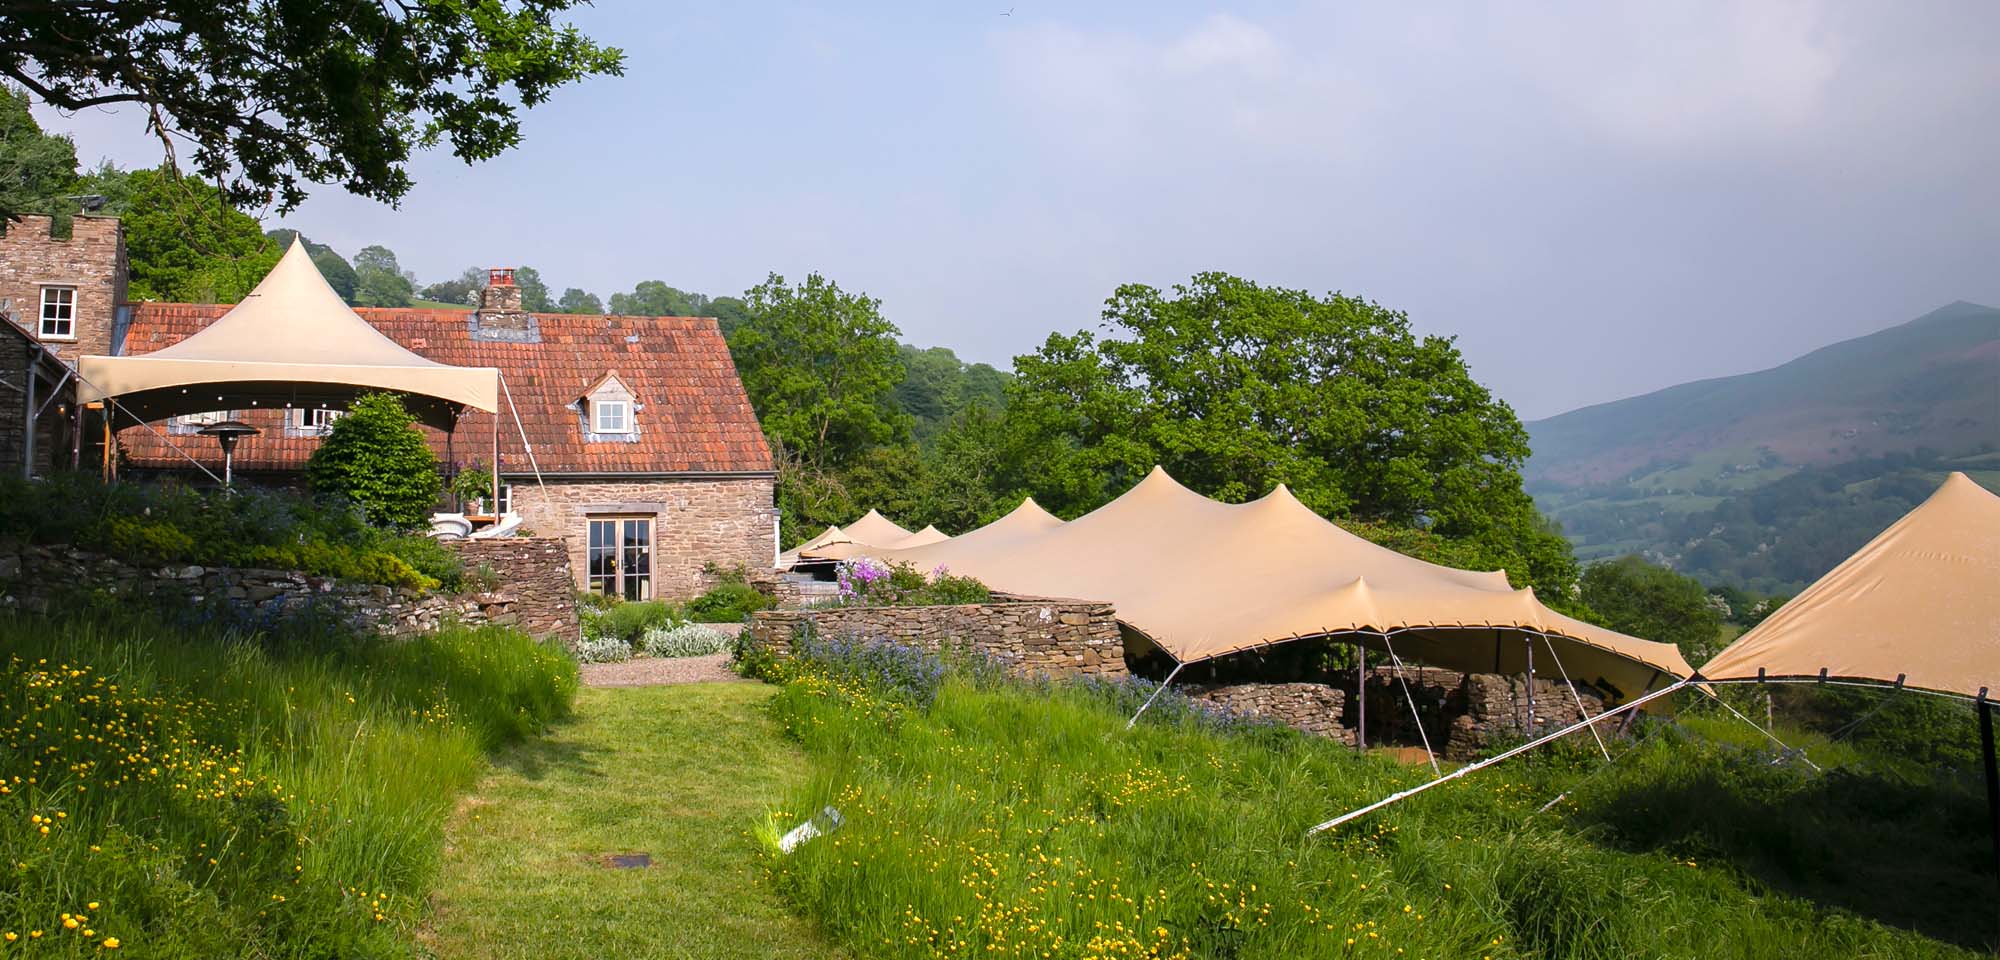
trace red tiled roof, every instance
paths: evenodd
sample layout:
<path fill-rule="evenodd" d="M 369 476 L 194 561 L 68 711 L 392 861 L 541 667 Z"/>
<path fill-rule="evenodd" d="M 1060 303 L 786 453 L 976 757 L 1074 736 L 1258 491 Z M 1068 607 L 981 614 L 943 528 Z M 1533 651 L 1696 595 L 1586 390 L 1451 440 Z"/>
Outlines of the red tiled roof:
<path fill-rule="evenodd" d="M 766 472 L 773 470 L 771 454 L 715 320 L 703 318 L 536 314 L 540 343 L 475 338 L 469 312 L 431 309 L 358 308 L 357 313 L 399 344 L 435 361 L 457 365 L 499 367 L 544 474 L 644 474 Z M 228 305 L 134 303 L 123 353 L 140 356 L 181 341 L 228 311 Z M 285 436 L 282 411 L 252 410 L 240 417 L 265 431 L 238 444 L 235 461 L 238 470 L 300 470 L 319 440 L 306 436 Z M 576 400 L 613 370 L 636 398 L 637 440 L 587 441 Z M 149 431 L 135 426 L 119 431 L 129 464 L 148 468 L 188 467 L 187 461 Z M 490 459 L 494 415 L 469 410 L 461 420 L 449 453 L 461 463 Z M 527 474 L 531 466 L 502 395 L 500 455 L 502 473 Z M 220 467 L 219 446 L 207 437 L 170 433 L 170 441 L 205 464 Z M 441 459 L 447 455 L 444 433 L 423 428 Z"/>

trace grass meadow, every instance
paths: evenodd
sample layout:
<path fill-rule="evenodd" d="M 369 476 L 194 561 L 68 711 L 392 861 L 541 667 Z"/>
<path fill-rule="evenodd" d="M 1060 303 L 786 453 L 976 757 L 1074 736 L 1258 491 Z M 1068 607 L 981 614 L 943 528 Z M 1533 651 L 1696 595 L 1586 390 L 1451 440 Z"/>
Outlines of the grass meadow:
<path fill-rule="evenodd" d="M 751 661 L 750 668 L 781 685 L 771 713 L 812 760 L 812 774 L 764 825 L 766 869 L 779 893 L 858 955 L 881 957 L 1196 957 L 1627 958 L 1962 957 L 1994 942 L 1993 879 L 1984 857 L 1983 800 L 1966 777 L 1915 779 L 1867 769 L 1853 748 L 1814 740 L 1827 775 L 1776 760 L 1757 734 L 1696 715 L 1680 726 L 1658 723 L 1608 767 L 1587 739 L 1529 761 L 1496 767 L 1315 839 L 1304 836 L 1310 824 L 1423 780 L 1430 773 L 1276 728 L 1218 724 L 1165 696 L 1133 730 L 1125 724 L 1144 689 L 1125 685 L 1024 685 L 882 649 L 807 649 L 785 663 Z M 775 851 L 777 834 L 830 804 L 845 825 L 786 856 Z"/>
<path fill-rule="evenodd" d="M 309 958 L 408 956 L 440 865 L 442 828 L 458 797 L 485 769 L 487 752 L 535 731 L 569 710 L 578 680 L 568 656 L 512 631 L 455 629 L 399 643 L 231 633 L 114 614 L 64 619 L 0 616 L 0 955 Z"/>

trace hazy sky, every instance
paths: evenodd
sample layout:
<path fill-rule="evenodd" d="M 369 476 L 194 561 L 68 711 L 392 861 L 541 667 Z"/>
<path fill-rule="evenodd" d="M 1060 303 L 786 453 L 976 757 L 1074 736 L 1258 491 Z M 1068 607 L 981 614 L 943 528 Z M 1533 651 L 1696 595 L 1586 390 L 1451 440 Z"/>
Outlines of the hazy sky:
<path fill-rule="evenodd" d="M 1476 374 L 1530 419 L 1691 379 L 1767 367 L 1810 348 L 1903 321 L 1956 299 L 2000 304 L 2000 3 L 1628 2 L 1475 5 L 1257 3 L 1225 8 L 1163 2 L 1082 5 L 1017 2 L 663 9 L 661 4 L 604 1 L 577 22 L 628 52 L 628 75 L 568 88 L 528 116 L 522 149 L 473 168 L 438 153 L 416 164 L 417 187 L 398 210 L 325 189 L 285 222 L 347 254 L 379 241 L 428 282 L 472 265 L 534 265 L 555 290 L 578 285 L 604 296 L 648 278 L 707 293 L 737 293 L 773 270 L 795 278 L 813 270 L 878 297 L 907 340 L 1002 365 L 1055 331 L 1094 326 L 1103 300 L 1119 282 L 1173 283 L 1212 268 L 1275 284 L 1356 293 L 1408 312 L 1420 331 L 1456 335 Z M 160 156 L 130 111 L 42 119 L 77 136 L 80 157 L 151 166 Z"/>

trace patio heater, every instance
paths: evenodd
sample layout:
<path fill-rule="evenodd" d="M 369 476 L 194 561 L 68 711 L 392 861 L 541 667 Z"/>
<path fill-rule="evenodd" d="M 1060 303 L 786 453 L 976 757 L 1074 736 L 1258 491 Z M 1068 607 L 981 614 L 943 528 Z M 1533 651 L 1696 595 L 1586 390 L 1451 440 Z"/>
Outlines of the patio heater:
<path fill-rule="evenodd" d="M 258 434 L 258 429 L 240 421 L 228 420 L 209 425 L 197 431 L 200 435 L 213 436 L 218 440 L 225 458 L 225 470 L 223 478 L 225 488 L 231 487 L 233 480 L 233 451 L 236 444 L 241 438 Z"/>

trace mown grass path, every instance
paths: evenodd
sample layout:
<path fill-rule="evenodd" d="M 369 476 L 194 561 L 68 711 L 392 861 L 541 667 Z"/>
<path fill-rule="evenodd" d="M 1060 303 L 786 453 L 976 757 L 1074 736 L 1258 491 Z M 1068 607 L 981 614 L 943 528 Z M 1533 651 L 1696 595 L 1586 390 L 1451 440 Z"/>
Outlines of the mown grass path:
<path fill-rule="evenodd" d="M 574 720 L 504 754 L 453 820 L 433 918 L 424 938 L 441 958 L 816 957 L 839 956 L 807 923 L 789 915 L 773 893 L 758 882 L 754 842 L 746 833 L 751 823 L 806 775 L 807 761 L 780 733 L 761 707 L 775 690 L 762 684 L 718 683 L 582 691 Z M 647 869 L 609 869 L 595 860 L 603 854 L 647 852 L 655 864 Z"/>

